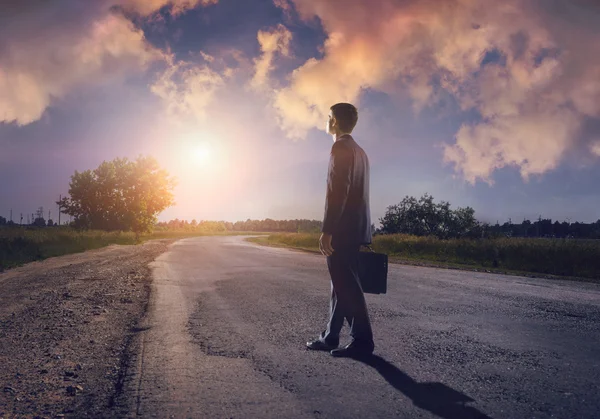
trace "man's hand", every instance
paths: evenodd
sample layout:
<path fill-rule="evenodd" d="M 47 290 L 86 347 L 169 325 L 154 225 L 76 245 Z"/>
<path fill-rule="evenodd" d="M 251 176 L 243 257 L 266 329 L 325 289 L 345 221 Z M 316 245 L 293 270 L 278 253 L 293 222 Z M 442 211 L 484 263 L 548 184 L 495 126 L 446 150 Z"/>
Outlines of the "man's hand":
<path fill-rule="evenodd" d="M 322 233 L 319 240 L 319 247 L 322 254 L 326 256 L 330 256 L 332 255 L 334 250 L 331 243 L 332 241 L 332 235 L 327 233 Z"/>

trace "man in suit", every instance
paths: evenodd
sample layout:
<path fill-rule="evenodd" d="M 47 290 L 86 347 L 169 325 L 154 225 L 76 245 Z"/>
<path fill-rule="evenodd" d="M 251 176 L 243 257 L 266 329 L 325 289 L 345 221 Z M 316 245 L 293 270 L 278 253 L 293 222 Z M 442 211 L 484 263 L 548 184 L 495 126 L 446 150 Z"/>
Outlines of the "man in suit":
<path fill-rule="evenodd" d="M 331 150 L 329 165 L 324 219 L 320 241 L 320 252 L 327 256 L 327 263 L 331 279 L 330 317 L 327 327 L 316 340 L 307 342 L 307 349 L 330 351 L 331 355 L 339 357 L 352 357 L 370 355 L 374 349 L 373 336 L 363 291 L 358 278 L 358 257 L 361 244 L 371 244 L 372 238 L 369 201 L 369 163 L 366 153 L 355 141 L 351 134 L 358 120 L 357 108 L 348 103 L 339 103 L 331 106 L 326 129 L 327 133 L 332 135 L 334 143 Z M 339 348 L 339 335 L 345 319 L 349 322 L 352 341 L 343 348 Z"/>

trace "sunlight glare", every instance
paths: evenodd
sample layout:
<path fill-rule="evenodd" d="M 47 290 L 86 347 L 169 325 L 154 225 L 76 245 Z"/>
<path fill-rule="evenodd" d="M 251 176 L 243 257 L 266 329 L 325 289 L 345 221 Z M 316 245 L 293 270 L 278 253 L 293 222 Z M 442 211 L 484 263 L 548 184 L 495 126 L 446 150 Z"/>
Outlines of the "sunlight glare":
<path fill-rule="evenodd" d="M 209 164 L 212 160 L 213 156 L 212 149 L 209 143 L 205 142 L 193 146 L 191 151 L 190 156 L 194 161 L 196 163 L 200 164 L 205 165 Z"/>

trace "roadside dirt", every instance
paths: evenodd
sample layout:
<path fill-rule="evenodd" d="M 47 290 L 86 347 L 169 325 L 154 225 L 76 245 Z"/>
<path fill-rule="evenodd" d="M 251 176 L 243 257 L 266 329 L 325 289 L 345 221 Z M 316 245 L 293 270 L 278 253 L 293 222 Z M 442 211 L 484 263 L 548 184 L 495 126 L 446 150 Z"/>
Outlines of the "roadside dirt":
<path fill-rule="evenodd" d="M 175 240 L 156 240 L 137 246 L 111 246 L 102 249 L 35 262 L 0 274 L 0 419 L 17 418 L 34 418 L 85 417 L 98 418 L 120 416 L 115 410 L 115 401 L 121 392 L 128 362 L 129 353 L 128 348 L 138 330 L 138 322 L 146 311 L 150 290 L 151 273 L 148 265 Z"/>

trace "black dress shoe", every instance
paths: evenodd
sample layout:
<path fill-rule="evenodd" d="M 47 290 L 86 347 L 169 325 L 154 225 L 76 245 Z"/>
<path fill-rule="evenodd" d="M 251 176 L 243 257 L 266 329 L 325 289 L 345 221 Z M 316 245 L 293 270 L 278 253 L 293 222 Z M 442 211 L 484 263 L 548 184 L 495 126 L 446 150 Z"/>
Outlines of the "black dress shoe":
<path fill-rule="evenodd" d="M 374 348 L 374 344 L 362 344 L 354 341 L 342 348 L 331 350 L 331 355 L 335 357 L 345 357 L 356 358 L 367 357 L 373 354 Z"/>
<path fill-rule="evenodd" d="M 339 346 L 337 345 L 332 345 L 318 339 L 316 340 L 307 342 L 306 344 L 307 348 L 313 350 L 330 351 L 334 350 Z"/>

